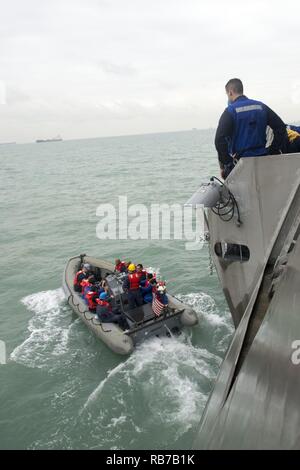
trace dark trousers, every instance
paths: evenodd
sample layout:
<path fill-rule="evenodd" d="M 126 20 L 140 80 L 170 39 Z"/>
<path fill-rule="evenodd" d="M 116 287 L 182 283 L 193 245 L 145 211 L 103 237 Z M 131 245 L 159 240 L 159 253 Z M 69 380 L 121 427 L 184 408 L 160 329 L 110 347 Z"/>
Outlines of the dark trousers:
<path fill-rule="evenodd" d="M 128 293 L 128 298 L 129 308 L 132 309 L 137 308 L 135 307 L 142 306 L 143 304 L 143 298 L 140 289 L 137 289 L 133 290 L 129 290 Z"/>
<path fill-rule="evenodd" d="M 224 167 L 224 179 L 228 178 L 227 177 L 234 168 L 234 166 L 235 166 L 233 162 L 232 163 L 230 162 L 229 164 L 225 164 Z"/>

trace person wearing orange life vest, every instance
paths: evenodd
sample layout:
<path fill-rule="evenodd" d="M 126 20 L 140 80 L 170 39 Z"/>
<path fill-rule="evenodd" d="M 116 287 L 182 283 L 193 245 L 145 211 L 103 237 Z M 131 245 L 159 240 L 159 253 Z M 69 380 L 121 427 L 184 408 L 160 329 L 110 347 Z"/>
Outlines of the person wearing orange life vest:
<path fill-rule="evenodd" d="M 82 290 L 80 283 L 89 276 L 90 266 L 89 264 L 83 264 L 82 268 L 76 273 L 73 284 L 74 286 L 74 290 L 77 292 L 81 292 Z"/>
<path fill-rule="evenodd" d="M 102 292 L 99 297 L 99 299 L 96 299 L 97 304 L 96 313 L 97 318 L 103 323 L 117 323 L 121 328 L 125 329 L 129 328 L 125 315 L 118 310 L 117 308 L 113 308 L 110 302 L 110 298 L 106 292 Z"/>
<path fill-rule="evenodd" d="M 128 267 L 128 274 L 125 279 L 123 283 L 123 289 L 128 292 L 128 298 L 129 308 L 132 309 L 143 305 L 143 300 L 140 288 L 141 273 L 136 272 L 136 268 L 134 264 L 131 263 Z"/>
<path fill-rule="evenodd" d="M 85 295 L 85 299 L 87 303 L 88 307 L 91 312 L 96 312 L 96 309 L 98 304 L 97 299 L 98 301 L 99 293 L 97 288 L 95 285 L 91 285 Z"/>
<path fill-rule="evenodd" d="M 102 281 L 101 283 L 97 282 L 94 276 L 90 276 L 87 280 L 81 281 L 85 283 L 86 283 L 84 289 L 83 287 L 83 292 L 82 296 L 91 311 L 95 311 L 97 304 L 96 305 L 97 300 L 102 292 L 106 292 L 105 284 L 106 283 Z"/>
<path fill-rule="evenodd" d="M 121 259 L 116 259 L 115 262 L 115 267 L 114 271 L 116 272 L 123 273 L 121 272 L 126 272 L 127 269 L 126 264 L 125 262 L 120 260 Z"/>
<path fill-rule="evenodd" d="M 86 289 L 95 284 L 95 279 L 94 275 L 91 275 L 87 278 L 83 279 L 80 284 L 81 288 L 81 294 L 83 298 L 84 298 L 86 291 Z"/>

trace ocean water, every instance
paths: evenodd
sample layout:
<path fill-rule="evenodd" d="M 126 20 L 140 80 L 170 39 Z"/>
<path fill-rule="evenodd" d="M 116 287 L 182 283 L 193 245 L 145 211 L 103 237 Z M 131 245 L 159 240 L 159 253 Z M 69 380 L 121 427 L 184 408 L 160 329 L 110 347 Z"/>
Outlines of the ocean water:
<path fill-rule="evenodd" d="M 1 242 L 2 266 L 0 303 L 0 340 L 6 343 L 7 363 L 0 366 L 0 449 L 189 449 L 193 440 L 199 421 L 233 332 L 231 318 L 215 273 L 210 276 L 208 250 L 186 251 L 184 240 L 99 240 L 96 235 L 97 217 L 96 210 L 100 203 L 117 203 L 119 195 L 128 196 L 128 203 L 184 203 L 203 180 L 214 174 L 218 176 L 218 167 L 213 144 L 213 130 L 135 136 L 4 146 L 0 146 Z M 68 258 L 79 253 L 85 253 L 109 260 L 122 257 L 154 267 L 167 282 L 169 291 L 195 307 L 200 323 L 176 338 L 152 339 L 139 346 L 130 357 L 117 356 L 98 340 L 74 314 L 66 302 L 61 285 L 63 269 Z"/>

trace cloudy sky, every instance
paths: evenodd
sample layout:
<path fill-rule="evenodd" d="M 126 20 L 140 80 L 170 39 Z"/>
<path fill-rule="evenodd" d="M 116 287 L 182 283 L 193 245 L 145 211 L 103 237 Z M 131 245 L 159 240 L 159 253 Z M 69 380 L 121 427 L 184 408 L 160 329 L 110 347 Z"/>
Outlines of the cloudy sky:
<path fill-rule="evenodd" d="M 12 141 L 25 142 L 60 134 L 66 139 L 182 130 L 186 129 L 215 127 L 226 104 L 224 85 L 228 79 L 236 76 L 242 78 L 247 96 L 264 101 L 287 122 L 300 121 L 300 81 L 299 40 L 300 0 L 286 2 L 274 0 L 34 0 L 1 0 L 0 35 L 0 141 Z"/>

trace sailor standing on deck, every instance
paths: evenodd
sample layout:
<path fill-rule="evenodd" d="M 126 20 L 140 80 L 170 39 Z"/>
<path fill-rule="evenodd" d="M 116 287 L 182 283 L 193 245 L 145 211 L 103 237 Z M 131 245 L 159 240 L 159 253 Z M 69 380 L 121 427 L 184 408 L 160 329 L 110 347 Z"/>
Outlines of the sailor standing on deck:
<path fill-rule="evenodd" d="M 216 133 L 215 141 L 222 177 L 226 178 L 233 168 L 237 160 L 241 157 L 248 157 L 279 154 L 285 152 L 287 143 L 286 138 L 286 128 L 284 123 L 278 115 L 262 102 L 253 100 L 246 97 L 243 93 L 243 85 L 240 79 L 235 78 L 228 81 L 225 88 L 228 99 L 228 106 L 221 116 Z M 274 136 L 271 146 L 266 149 L 266 133 L 268 125 L 273 130 Z"/>
<path fill-rule="evenodd" d="M 136 271 L 136 267 L 132 262 L 128 267 L 128 274 L 125 279 L 123 283 L 123 289 L 128 291 L 128 298 L 129 308 L 132 309 L 139 306 L 143 306 L 143 301 L 142 294 L 140 288 L 140 283 L 142 274 Z"/>

